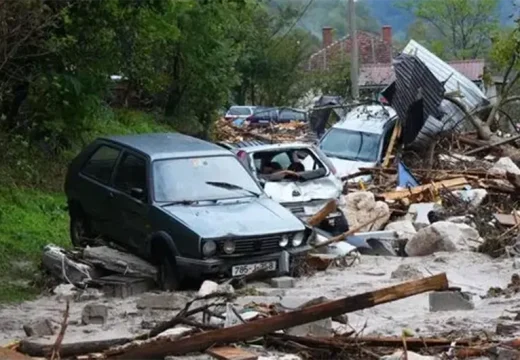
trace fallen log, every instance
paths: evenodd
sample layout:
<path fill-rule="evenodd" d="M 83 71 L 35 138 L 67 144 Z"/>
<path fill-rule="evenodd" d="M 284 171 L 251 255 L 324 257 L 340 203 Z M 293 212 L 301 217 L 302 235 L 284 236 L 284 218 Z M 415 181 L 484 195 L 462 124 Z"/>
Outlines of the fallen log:
<path fill-rule="evenodd" d="M 449 289 L 448 282 L 445 272 L 437 275 L 389 287 L 374 291 L 356 295 L 290 312 L 222 329 L 204 332 L 174 341 L 159 338 L 152 343 L 146 343 L 117 352 L 110 350 L 107 354 L 107 358 L 116 359 L 147 359 L 162 358 L 168 355 L 181 355 L 186 353 L 203 351 L 212 346 L 242 341 L 272 333 L 276 331 L 314 322 L 325 318 L 338 316 L 346 313 L 360 310 L 430 291 Z"/>
<path fill-rule="evenodd" d="M 329 200 L 323 208 L 321 209 L 315 214 L 308 219 L 307 222 L 310 226 L 315 226 L 319 225 L 322 221 L 326 219 L 329 214 L 337 210 L 337 204 L 335 200 Z"/>

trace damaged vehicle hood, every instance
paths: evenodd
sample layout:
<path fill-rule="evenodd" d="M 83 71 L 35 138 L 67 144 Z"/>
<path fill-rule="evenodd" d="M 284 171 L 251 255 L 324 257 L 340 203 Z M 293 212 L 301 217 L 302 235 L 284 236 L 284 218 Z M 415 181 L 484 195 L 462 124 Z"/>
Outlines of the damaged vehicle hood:
<path fill-rule="evenodd" d="M 276 182 L 265 182 L 264 191 L 274 200 L 280 203 L 307 202 L 314 200 L 321 200 L 336 199 L 340 196 L 342 189 L 342 185 L 340 180 L 334 177 L 326 177 L 318 179 L 302 182 L 286 182 L 282 181 Z"/>
<path fill-rule="evenodd" d="M 167 206 L 163 209 L 168 212 L 183 223 L 190 229 L 197 233 L 201 238 L 217 238 L 227 236 L 249 236 L 296 231 L 303 231 L 305 228 L 302 222 L 286 209 L 268 198 L 256 198 L 237 201 L 222 201 L 215 204 L 205 205 L 196 204 L 192 205 L 177 205 Z"/>
<path fill-rule="evenodd" d="M 376 162 L 367 162 L 342 159 L 330 157 L 330 161 L 332 162 L 336 169 L 339 177 L 341 178 L 346 176 L 352 174 L 359 172 L 361 168 L 372 167 L 376 166 Z M 356 182 L 360 180 L 365 182 L 371 180 L 371 175 L 365 175 L 352 179 L 350 179 L 349 182 Z"/>

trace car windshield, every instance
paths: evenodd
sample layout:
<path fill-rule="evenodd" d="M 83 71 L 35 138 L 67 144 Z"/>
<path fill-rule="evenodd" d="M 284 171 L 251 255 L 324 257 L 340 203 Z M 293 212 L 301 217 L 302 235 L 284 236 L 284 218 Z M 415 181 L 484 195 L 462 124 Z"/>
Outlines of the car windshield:
<path fill-rule="evenodd" d="M 157 202 L 184 202 L 210 200 L 220 200 L 234 198 L 255 196 L 252 193 L 261 194 L 261 190 L 251 176 L 235 157 L 231 156 L 219 156 L 158 160 L 153 163 L 154 197 Z M 220 186 L 224 184 L 229 186 Z"/>
<path fill-rule="evenodd" d="M 237 116 L 246 115 L 251 115 L 252 112 L 250 108 L 248 107 L 231 107 L 228 112 L 228 115 L 239 115 Z"/>
<path fill-rule="evenodd" d="M 381 135 L 377 134 L 342 129 L 332 128 L 320 143 L 320 148 L 328 157 L 335 157 L 348 160 L 353 160 L 369 162 L 376 162 L 378 159 L 379 147 Z"/>

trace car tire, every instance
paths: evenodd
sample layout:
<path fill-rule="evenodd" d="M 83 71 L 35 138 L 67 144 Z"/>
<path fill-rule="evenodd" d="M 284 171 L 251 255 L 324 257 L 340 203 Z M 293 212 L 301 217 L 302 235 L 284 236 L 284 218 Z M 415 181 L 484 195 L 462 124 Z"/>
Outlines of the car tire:
<path fill-rule="evenodd" d="M 83 214 L 79 212 L 70 212 L 70 235 L 71 241 L 74 247 L 81 247 L 85 246 L 92 237 L 90 226 L 90 222 L 87 216 Z"/>
<path fill-rule="evenodd" d="M 172 291 L 180 289 L 180 278 L 175 261 L 173 260 L 171 256 L 166 255 L 162 257 L 162 258 L 158 266 L 158 281 L 160 288 L 164 291 Z"/>

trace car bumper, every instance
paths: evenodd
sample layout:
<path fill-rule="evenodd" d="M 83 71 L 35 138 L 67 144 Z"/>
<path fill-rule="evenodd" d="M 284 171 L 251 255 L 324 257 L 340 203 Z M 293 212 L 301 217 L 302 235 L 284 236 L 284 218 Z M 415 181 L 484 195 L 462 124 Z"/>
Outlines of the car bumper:
<path fill-rule="evenodd" d="M 183 274 L 189 274 L 190 277 L 219 276 L 232 277 L 232 267 L 239 265 L 244 265 L 261 263 L 273 261 L 277 262 L 277 270 L 273 272 L 280 275 L 289 272 L 288 268 L 294 259 L 305 255 L 311 248 L 308 244 L 297 248 L 288 249 L 283 251 L 257 256 L 252 256 L 232 258 L 204 259 L 195 259 L 183 257 L 176 257 L 177 262 L 177 266 Z M 284 264 L 285 260 L 288 253 L 289 264 Z"/>

